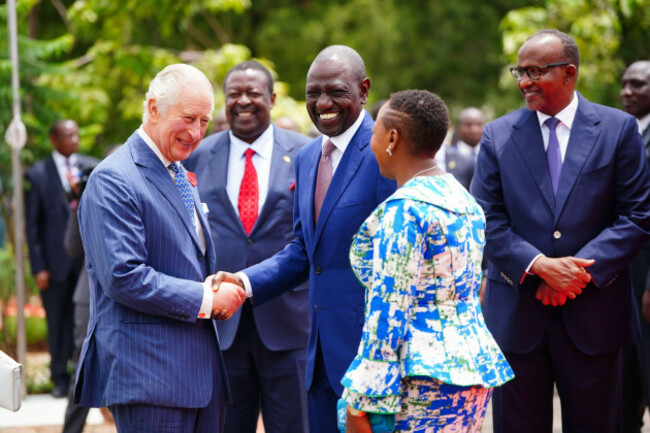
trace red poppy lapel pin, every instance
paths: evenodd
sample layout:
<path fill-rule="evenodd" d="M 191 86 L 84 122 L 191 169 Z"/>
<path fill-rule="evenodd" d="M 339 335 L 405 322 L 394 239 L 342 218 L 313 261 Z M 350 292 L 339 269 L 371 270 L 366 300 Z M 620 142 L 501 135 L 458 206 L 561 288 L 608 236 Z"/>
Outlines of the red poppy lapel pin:
<path fill-rule="evenodd" d="M 293 183 L 290 185 L 289 190 L 291 191 L 295 190 L 295 187 L 296 183 L 294 180 Z"/>
<path fill-rule="evenodd" d="M 196 187 L 197 183 L 197 181 L 195 173 L 193 172 L 188 171 L 187 174 L 187 178 L 189 183 L 194 187 Z"/>

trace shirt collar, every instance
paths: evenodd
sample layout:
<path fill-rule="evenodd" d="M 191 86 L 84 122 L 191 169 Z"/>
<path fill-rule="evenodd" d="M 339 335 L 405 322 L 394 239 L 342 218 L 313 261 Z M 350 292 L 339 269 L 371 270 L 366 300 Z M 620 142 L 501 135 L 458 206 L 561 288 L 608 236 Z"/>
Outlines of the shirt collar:
<path fill-rule="evenodd" d="M 574 91 L 574 95 L 571 102 L 563 109 L 554 116 L 550 116 L 540 111 L 537 111 L 538 120 L 541 127 L 547 119 L 551 117 L 555 117 L 565 126 L 570 130 L 576 114 L 578 107 L 578 101 L 577 92 Z"/>
<path fill-rule="evenodd" d="M 639 132 L 642 134 L 650 125 L 650 112 L 643 117 L 637 120 L 639 127 Z"/>
<path fill-rule="evenodd" d="M 253 149 L 259 156 L 265 159 L 270 159 L 273 146 L 274 134 L 272 125 L 271 125 L 252 143 L 248 143 L 240 139 L 233 134 L 232 130 L 229 131 L 229 135 L 231 144 L 231 151 L 233 151 L 235 155 L 243 156 L 245 151 L 249 148 Z"/>
<path fill-rule="evenodd" d="M 359 117 L 357 119 L 349 128 L 339 135 L 334 137 L 329 137 L 323 134 L 321 146 L 324 146 L 327 140 L 331 140 L 335 147 L 342 152 L 346 152 L 345 151 L 348 145 L 354 136 L 361 125 L 363 121 L 365 114 L 365 110 L 361 110 Z"/>
<path fill-rule="evenodd" d="M 52 155 L 53 158 L 57 164 L 65 165 L 65 160 L 68 159 L 71 165 L 75 165 L 77 161 L 77 154 L 75 153 L 72 154 L 68 157 L 67 158 L 63 155 L 56 150 L 53 150 Z"/>
<path fill-rule="evenodd" d="M 138 135 L 143 139 L 148 146 L 155 154 L 159 159 L 166 168 L 173 162 L 164 157 L 158 146 L 154 142 L 151 138 L 144 130 L 141 126 L 137 131 Z"/>

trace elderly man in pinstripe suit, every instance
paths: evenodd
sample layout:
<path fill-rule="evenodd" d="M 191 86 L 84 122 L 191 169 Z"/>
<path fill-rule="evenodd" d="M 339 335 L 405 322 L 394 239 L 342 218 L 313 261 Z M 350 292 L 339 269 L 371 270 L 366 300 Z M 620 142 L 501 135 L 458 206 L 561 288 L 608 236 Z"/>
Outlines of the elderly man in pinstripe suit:
<path fill-rule="evenodd" d="M 196 190 L 196 178 L 179 164 L 199 145 L 213 112 L 213 91 L 208 79 L 194 67 L 179 64 L 168 66 L 152 80 L 144 105 L 143 124 L 118 151 L 98 165 L 90 178 L 79 209 L 80 230 L 86 253 L 90 287 L 90 322 L 79 362 L 74 400 L 85 406 L 108 406 L 113 414 L 118 432 L 157 433 L 221 432 L 229 390 L 220 353 L 218 335 L 211 317 L 228 318 L 245 300 L 243 292 L 234 286 L 222 285 L 214 293 L 211 275 L 214 271 L 215 253 L 207 221 Z"/>

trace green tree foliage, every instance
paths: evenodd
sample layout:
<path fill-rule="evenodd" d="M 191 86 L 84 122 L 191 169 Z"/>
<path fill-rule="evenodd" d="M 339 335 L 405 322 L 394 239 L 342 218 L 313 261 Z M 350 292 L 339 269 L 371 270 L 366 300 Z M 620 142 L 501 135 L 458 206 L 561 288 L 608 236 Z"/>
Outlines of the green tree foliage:
<path fill-rule="evenodd" d="M 395 0 L 332 0 L 327 2 L 303 0 L 257 0 L 246 14 L 223 13 L 220 22 L 233 39 L 250 47 L 254 55 L 273 59 L 281 76 L 291 84 L 290 94 L 295 98 L 304 98 L 304 85 L 308 67 L 318 51 L 331 44 L 345 44 L 357 49 L 364 58 L 371 81 L 371 102 L 388 96 L 391 92 L 407 88 L 425 88 L 440 94 L 451 106 L 484 105 L 488 100 L 501 97 L 494 92 L 503 65 L 501 55 L 501 37 L 498 24 L 508 10 L 526 4 L 540 6 L 543 0 L 465 0 L 461 2 L 434 2 L 426 0 L 399 1 Z"/>

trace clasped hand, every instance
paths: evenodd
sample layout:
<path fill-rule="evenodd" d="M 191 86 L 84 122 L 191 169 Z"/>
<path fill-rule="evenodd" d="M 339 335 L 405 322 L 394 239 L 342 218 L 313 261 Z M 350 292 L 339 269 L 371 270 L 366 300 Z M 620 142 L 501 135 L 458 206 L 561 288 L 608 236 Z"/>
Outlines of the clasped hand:
<path fill-rule="evenodd" d="M 551 258 L 543 256 L 537 259 L 531 268 L 531 271 L 540 276 L 543 280 L 536 292 L 536 298 L 541 301 L 543 305 L 559 306 L 563 305 L 568 299 L 575 299 L 592 279 L 590 273 L 585 269 L 594 263 L 593 259 L 588 260 L 574 257 Z"/>
<path fill-rule="evenodd" d="M 227 320 L 239 309 L 246 299 L 246 295 L 243 283 L 241 280 L 232 274 L 224 272 L 220 272 L 210 276 L 206 279 L 211 286 L 213 291 L 212 318 L 220 320 Z"/>

